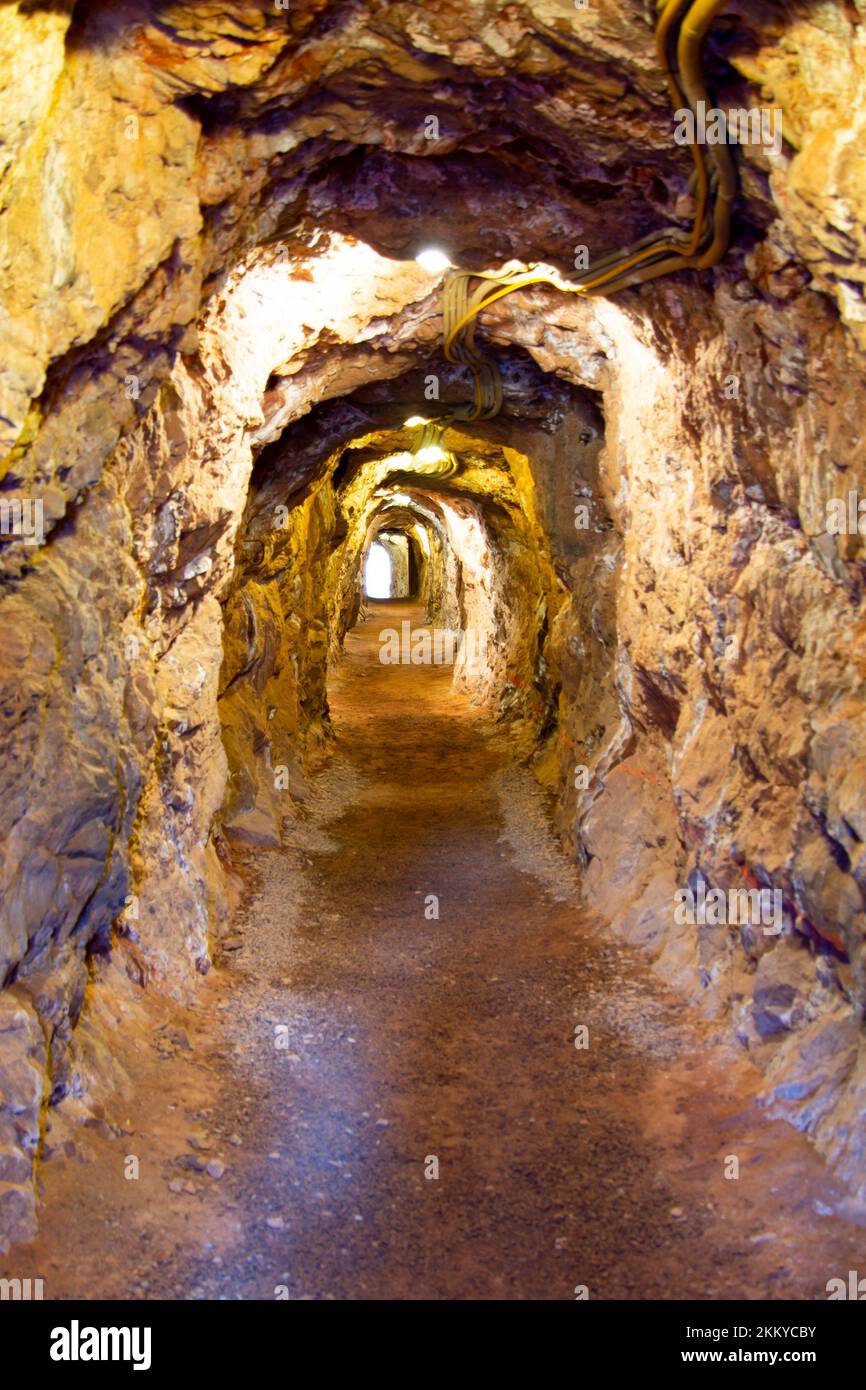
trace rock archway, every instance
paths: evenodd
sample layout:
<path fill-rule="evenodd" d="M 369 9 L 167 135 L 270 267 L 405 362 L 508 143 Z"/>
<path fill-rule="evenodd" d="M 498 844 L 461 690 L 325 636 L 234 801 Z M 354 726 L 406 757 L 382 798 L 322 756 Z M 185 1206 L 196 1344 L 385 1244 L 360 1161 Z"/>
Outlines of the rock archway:
<path fill-rule="evenodd" d="M 443 276 L 415 260 L 431 244 L 468 271 L 495 271 L 513 258 L 563 276 L 667 225 L 685 229 L 695 206 L 644 7 L 531 3 L 186 6 L 143 0 L 117 4 L 4 5 L 0 52 L 9 74 L 0 218 L 4 283 L 2 401 L 4 832 L 0 870 L 0 1242 L 12 1246 L 37 1234 L 36 1171 L 65 1133 L 124 1093 L 112 1038 L 152 1008 L 193 1008 L 227 966 L 255 855 L 280 855 L 309 817 L 340 742 L 328 703 L 350 633 L 372 633 L 361 585 L 363 557 L 376 534 L 412 535 L 424 625 L 484 636 L 484 660 L 455 659 L 451 689 L 502 739 L 546 806 L 579 903 L 607 944 L 632 949 L 754 1072 L 763 1105 L 805 1134 L 839 1187 L 834 1210 L 859 1217 L 866 1199 L 864 1088 L 863 561 L 857 491 L 862 470 L 863 192 L 857 160 L 862 29 L 859 13 L 836 3 L 721 9 L 703 54 L 718 104 L 778 110 L 786 140 L 736 148 L 739 185 L 730 250 L 722 262 L 590 298 L 535 285 L 490 305 L 478 330 L 504 381 L 504 410 L 491 420 L 450 418 L 442 441 L 458 464 L 450 477 L 415 470 L 409 420 L 464 403 L 467 374 L 441 356 Z M 713 893 L 710 921 L 688 918 Z"/>

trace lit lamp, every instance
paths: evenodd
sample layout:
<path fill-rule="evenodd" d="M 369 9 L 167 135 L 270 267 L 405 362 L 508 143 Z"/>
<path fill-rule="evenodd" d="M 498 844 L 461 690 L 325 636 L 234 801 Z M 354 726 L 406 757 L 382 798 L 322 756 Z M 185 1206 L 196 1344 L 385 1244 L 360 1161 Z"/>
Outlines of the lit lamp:
<path fill-rule="evenodd" d="M 424 248 L 416 257 L 417 264 L 430 275 L 440 275 L 450 268 L 452 264 L 448 256 L 438 248 Z"/>
<path fill-rule="evenodd" d="M 406 424 L 416 426 L 418 432 L 412 452 L 415 471 L 439 477 L 447 477 L 456 472 L 457 464 L 450 452 L 442 446 L 442 437 L 445 426 L 443 422 L 432 420 L 425 420 L 421 417 L 413 417 Z"/>

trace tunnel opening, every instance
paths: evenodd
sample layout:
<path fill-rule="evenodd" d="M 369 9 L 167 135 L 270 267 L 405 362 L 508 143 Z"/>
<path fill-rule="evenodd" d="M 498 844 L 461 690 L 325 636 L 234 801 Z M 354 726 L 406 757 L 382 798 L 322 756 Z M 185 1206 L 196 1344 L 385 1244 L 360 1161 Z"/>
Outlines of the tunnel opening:
<path fill-rule="evenodd" d="M 364 561 L 364 597 L 378 599 L 390 599 L 396 596 L 394 592 L 394 579 L 391 556 L 388 549 L 379 540 L 371 544 Z"/>

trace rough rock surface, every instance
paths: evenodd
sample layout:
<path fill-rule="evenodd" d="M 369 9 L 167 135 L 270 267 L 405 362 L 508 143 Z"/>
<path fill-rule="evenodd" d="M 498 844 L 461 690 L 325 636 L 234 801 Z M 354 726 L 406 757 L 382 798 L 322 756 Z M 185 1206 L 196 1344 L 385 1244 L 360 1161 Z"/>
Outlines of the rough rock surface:
<path fill-rule="evenodd" d="M 357 564 L 376 511 L 377 449 L 422 402 L 431 372 L 448 400 L 466 388 L 441 362 L 439 282 L 407 258 L 433 240 L 468 267 L 539 259 L 569 272 L 577 244 L 597 255 L 689 214 L 688 171 L 653 55 L 650 12 L 606 0 L 583 12 L 562 0 L 340 5 L 86 3 L 70 4 L 3 6 L 0 202 L 2 500 L 41 498 L 45 544 L 3 535 L 0 780 L 7 814 L 0 856 L 0 1005 L 2 1229 L 16 1239 L 34 1219 L 28 1175 L 39 1141 L 39 1108 L 78 1087 L 70 1042 L 89 985 L 111 989 L 102 959 L 110 950 L 136 983 L 191 994 L 232 908 L 232 845 L 274 846 L 305 789 L 304 758 L 327 737 L 327 654 L 357 612 Z M 584 894 L 626 939 L 646 946 L 658 971 L 730 1028 L 766 1074 L 767 1101 L 809 1132 L 861 1200 L 866 1200 L 864 1006 L 864 635 L 862 536 L 827 534 L 827 502 L 863 485 L 864 183 L 857 136 L 864 119 L 862 5 L 800 3 L 722 12 L 706 60 L 719 104 L 780 107 L 786 142 L 778 156 L 743 147 L 733 249 L 721 266 L 590 302 L 539 289 L 502 301 L 485 317 L 484 334 L 503 362 L 509 404 L 500 420 L 453 437 L 466 462 L 454 485 L 421 489 L 439 556 L 437 614 L 494 625 L 495 656 L 479 688 L 557 798 L 557 827 L 584 872 Z M 719 889 L 768 886 L 784 894 L 784 931 L 675 924 L 672 894 L 698 876 Z"/>

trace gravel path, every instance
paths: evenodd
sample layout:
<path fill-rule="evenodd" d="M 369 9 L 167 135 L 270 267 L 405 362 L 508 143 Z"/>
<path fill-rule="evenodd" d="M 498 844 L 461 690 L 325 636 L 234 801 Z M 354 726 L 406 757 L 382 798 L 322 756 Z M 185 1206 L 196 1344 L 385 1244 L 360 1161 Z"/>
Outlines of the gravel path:
<path fill-rule="evenodd" d="M 225 956 L 196 1009 L 163 1009 L 134 1035 L 133 1010 L 118 1047 L 131 1098 L 100 1124 L 65 1131 L 59 1117 L 44 1174 L 47 1202 L 41 1237 L 12 1260 L 16 1272 L 46 1275 L 48 1297 L 571 1299 L 582 1285 L 591 1298 L 823 1298 L 827 1277 L 854 1267 L 862 1234 L 829 1214 L 833 1195 L 822 1167 L 800 1135 L 767 1119 L 754 1103 L 756 1077 L 648 974 L 643 958 L 606 941 L 577 905 L 571 868 L 546 830 L 538 792 L 528 772 L 508 763 L 505 742 L 468 703 L 455 699 L 442 669 L 381 667 L 376 660 L 378 621 L 353 633 L 329 694 L 339 742 L 313 787 L 307 820 L 287 826 L 287 849 L 254 861 L 255 888 L 237 919 L 242 948 Z M 141 1179 L 123 1181 L 122 1157 L 141 1154 Z M 740 1157 L 740 1180 L 723 1176 L 729 1154 Z M 579 1027 L 588 1028 L 588 1048 L 574 1046 Z"/>

